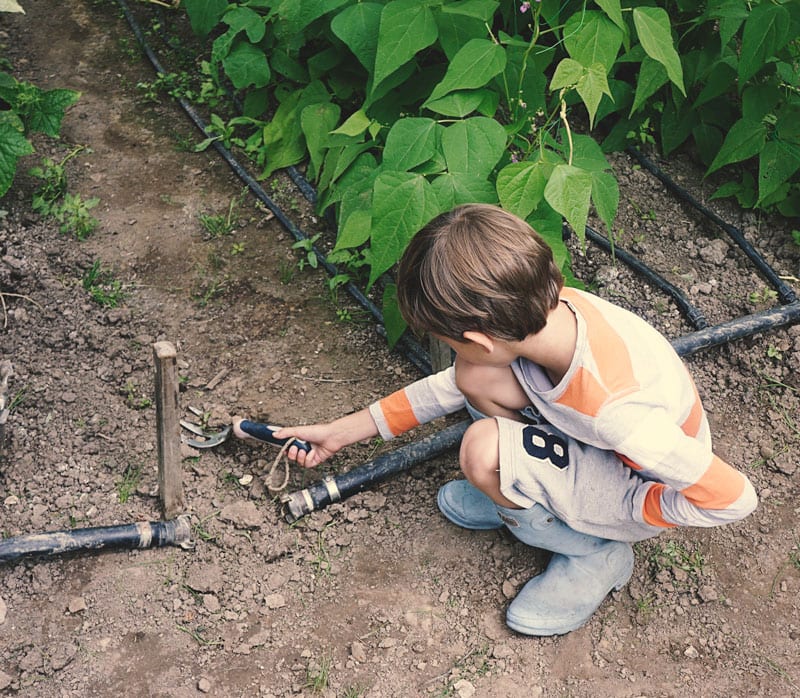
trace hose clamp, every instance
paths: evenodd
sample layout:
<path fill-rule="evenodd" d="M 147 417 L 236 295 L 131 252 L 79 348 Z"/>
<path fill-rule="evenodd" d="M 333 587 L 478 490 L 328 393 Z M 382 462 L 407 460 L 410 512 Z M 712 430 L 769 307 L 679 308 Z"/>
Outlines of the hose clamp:
<path fill-rule="evenodd" d="M 335 503 L 341 501 L 341 494 L 333 476 L 329 475 L 323 479 L 323 483 L 327 491 L 331 501 L 331 503 Z"/>

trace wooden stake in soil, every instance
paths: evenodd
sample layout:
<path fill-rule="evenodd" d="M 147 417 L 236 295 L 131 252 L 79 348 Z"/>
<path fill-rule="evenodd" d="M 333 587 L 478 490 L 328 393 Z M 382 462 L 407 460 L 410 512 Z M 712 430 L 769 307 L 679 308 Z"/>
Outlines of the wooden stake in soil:
<path fill-rule="evenodd" d="M 182 482 L 180 436 L 179 394 L 175 347 L 170 342 L 156 342 L 153 346 L 156 374 L 156 403 L 158 454 L 158 481 L 163 519 L 170 520 L 182 512 L 184 504 Z"/>
<path fill-rule="evenodd" d="M 450 347 L 444 342 L 432 336 L 429 339 L 429 352 L 432 370 L 435 373 L 445 369 L 452 365 L 452 355 Z"/>

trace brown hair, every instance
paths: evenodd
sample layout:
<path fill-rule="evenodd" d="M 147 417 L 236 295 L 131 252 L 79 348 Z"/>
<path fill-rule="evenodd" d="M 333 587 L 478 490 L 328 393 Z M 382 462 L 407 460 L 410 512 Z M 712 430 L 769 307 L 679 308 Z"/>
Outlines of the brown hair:
<path fill-rule="evenodd" d="M 428 332 L 462 342 L 464 331 L 480 331 L 494 338 L 506 341 L 518 341 L 543 329 L 548 315 L 557 305 L 564 279 L 554 261 L 552 251 L 544 241 L 525 221 L 495 206 L 469 203 L 433 219 L 411 241 L 400 262 L 398 274 L 398 301 L 401 312 L 412 329 L 419 333 Z"/>

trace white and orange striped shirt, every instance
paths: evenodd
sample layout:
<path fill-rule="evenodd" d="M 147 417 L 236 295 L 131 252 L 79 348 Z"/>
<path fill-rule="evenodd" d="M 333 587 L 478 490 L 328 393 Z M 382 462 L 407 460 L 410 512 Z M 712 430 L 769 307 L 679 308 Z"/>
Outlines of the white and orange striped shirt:
<path fill-rule="evenodd" d="M 713 453 L 708 422 L 693 381 L 683 363 L 668 341 L 654 328 L 634 314 L 586 292 L 565 288 L 560 296 L 576 314 L 578 336 L 571 366 L 556 387 L 538 365 L 520 358 L 511 366 L 526 394 L 543 419 L 580 442 L 614 452 L 642 477 L 648 488 L 640 516 L 642 521 L 658 527 L 719 525 L 744 518 L 756 507 L 756 495 L 748 479 Z M 453 367 L 414 383 L 369 406 L 382 438 L 389 439 L 421 423 L 460 410 L 465 404 L 465 398 L 456 387 Z"/>

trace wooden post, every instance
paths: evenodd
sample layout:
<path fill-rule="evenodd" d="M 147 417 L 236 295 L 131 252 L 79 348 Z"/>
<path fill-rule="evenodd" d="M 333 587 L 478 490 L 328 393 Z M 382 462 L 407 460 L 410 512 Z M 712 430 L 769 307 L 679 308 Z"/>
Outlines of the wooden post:
<path fill-rule="evenodd" d="M 156 342 L 153 346 L 156 374 L 156 403 L 158 454 L 158 483 L 163 518 L 169 520 L 181 513 L 184 506 L 181 465 L 179 394 L 175 348 L 170 342 Z"/>
<path fill-rule="evenodd" d="M 431 366 L 434 373 L 445 369 L 452 365 L 452 355 L 450 347 L 442 341 L 430 335 L 429 340 L 429 353 L 431 360 Z"/>

